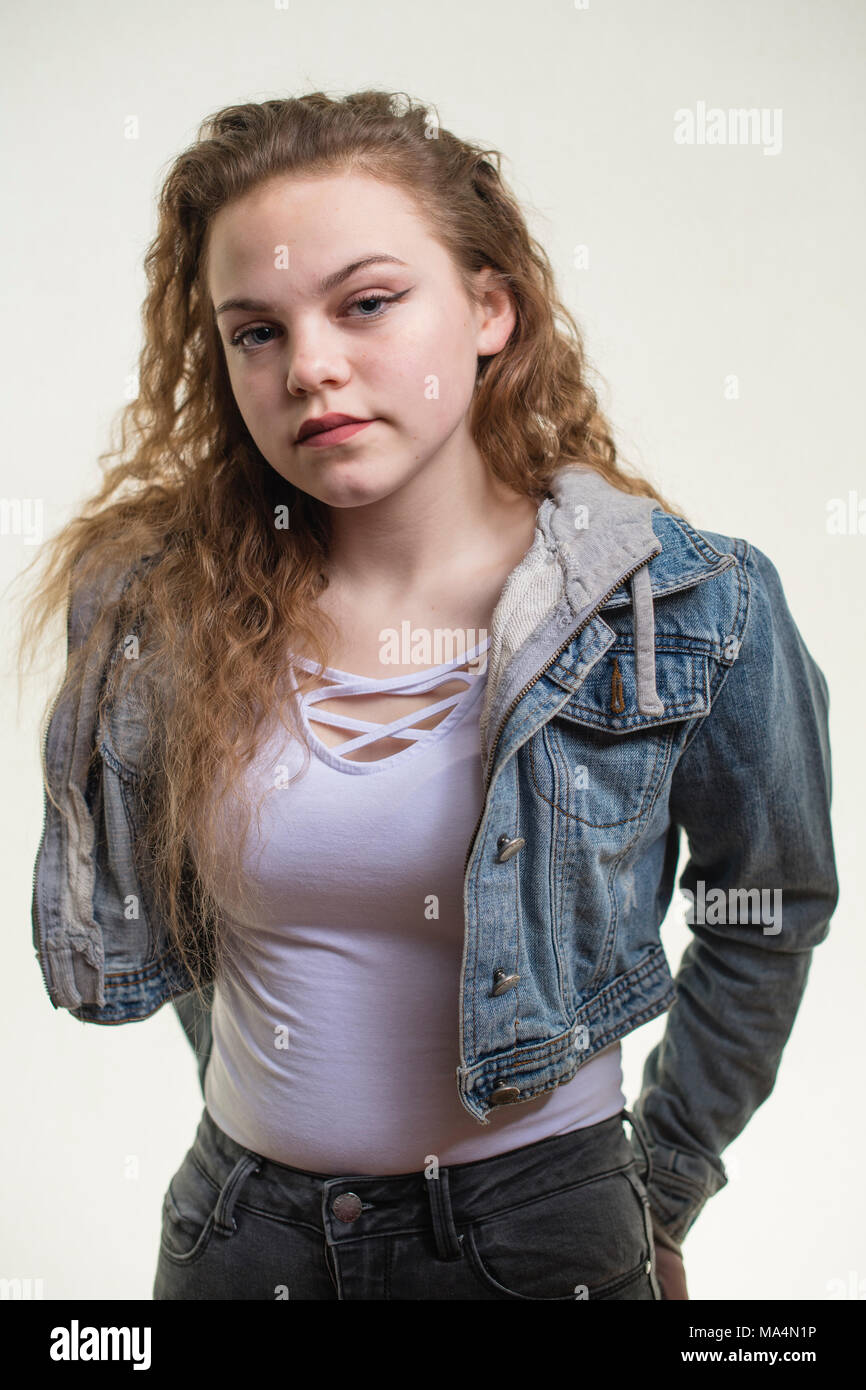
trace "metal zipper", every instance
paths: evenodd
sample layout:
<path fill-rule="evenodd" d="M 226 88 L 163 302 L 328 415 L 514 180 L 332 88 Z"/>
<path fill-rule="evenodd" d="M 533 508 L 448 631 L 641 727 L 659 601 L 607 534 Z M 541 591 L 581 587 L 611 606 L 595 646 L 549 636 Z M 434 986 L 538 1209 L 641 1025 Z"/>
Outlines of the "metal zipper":
<path fill-rule="evenodd" d="M 592 620 L 617 589 L 631 578 L 634 573 L 662 551 L 660 543 L 648 556 L 619 578 L 612 588 L 605 594 L 595 607 L 554 653 L 528 684 L 524 686 L 512 702 L 502 718 L 488 756 L 481 811 L 471 836 L 464 863 L 464 879 L 477 834 L 484 815 L 495 751 L 503 729 L 512 711 L 527 692 L 570 644 L 574 639 Z"/>

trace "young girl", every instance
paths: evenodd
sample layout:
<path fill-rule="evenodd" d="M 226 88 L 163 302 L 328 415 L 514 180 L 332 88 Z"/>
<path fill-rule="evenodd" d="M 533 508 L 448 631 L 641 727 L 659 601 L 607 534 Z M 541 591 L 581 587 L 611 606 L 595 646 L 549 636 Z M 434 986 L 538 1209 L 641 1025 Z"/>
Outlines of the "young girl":
<path fill-rule="evenodd" d="M 809 969 L 836 902 L 826 681 L 801 640 L 772 561 L 747 541 L 696 528 L 644 480 L 623 471 L 586 372 L 580 337 L 494 157 L 440 128 L 424 106 L 370 90 L 337 101 L 320 94 L 228 108 L 211 117 L 165 179 L 148 267 L 139 397 L 127 408 L 122 450 L 96 500 L 54 541 L 35 631 L 68 599 L 68 667 L 47 728 L 45 825 L 34 874 L 33 937 L 52 1004 L 96 1024 L 142 1020 L 171 999 L 199 1055 L 205 1105 L 193 1144 L 165 1192 L 155 1299 L 686 1299 L 681 1243 L 707 1199 L 727 1181 L 720 1156 L 772 1089 Z M 675 882 L 681 828 L 687 832 L 691 941 L 673 981 L 658 934 Z M 649 1055 L 634 1115 L 625 1109 L 619 1043 L 632 1029 L 670 1009 L 664 1039 Z"/>

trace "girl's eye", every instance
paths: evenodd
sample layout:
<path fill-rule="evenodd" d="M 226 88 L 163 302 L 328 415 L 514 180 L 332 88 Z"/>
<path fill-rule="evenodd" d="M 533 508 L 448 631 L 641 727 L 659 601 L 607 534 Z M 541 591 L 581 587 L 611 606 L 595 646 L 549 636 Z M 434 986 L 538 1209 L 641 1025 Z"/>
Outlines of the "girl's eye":
<path fill-rule="evenodd" d="M 246 352 L 252 351 L 254 347 L 266 345 L 262 343 L 256 343 L 251 347 L 246 346 L 244 340 L 253 334 L 271 332 L 275 331 L 268 325 L 261 325 L 249 328 L 242 331 L 233 336 L 230 341 L 231 346 Z"/>
<path fill-rule="evenodd" d="M 346 307 L 350 310 L 353 306 L 390 304 L 400 300 L 409 290 L 392 295 L 363 293 L 350 302 Z M 358 317 L 367 318 L 377 318 L 388 312 L 384 309 L 380 309 L 375 312 L 362 314 Z"/>
<path fill-rule="evenodd" d="M 359 295 L 346 306 L 346 312 L 357 306 L 366 310 L 356 315 L 349 315 L 360 319 L 371 319 L 383 317 L 389 310 L 380 306 L 392 304 L 402 299 L 409 291 L 408 289 L 391 295 L 365 293 Z M 275 329 L 269 325 L 260 325 L 245 329 L 235 334 L 230 340 L 230 345 L 244 353 L 254 352 L 256 348 L 266 346 L 271 339 L 255 341 L 248 346 L 246 340 L 256 334 L 274 333 Z M 373 312 L 366 312 L 367 306 L 376 306 Z"/>

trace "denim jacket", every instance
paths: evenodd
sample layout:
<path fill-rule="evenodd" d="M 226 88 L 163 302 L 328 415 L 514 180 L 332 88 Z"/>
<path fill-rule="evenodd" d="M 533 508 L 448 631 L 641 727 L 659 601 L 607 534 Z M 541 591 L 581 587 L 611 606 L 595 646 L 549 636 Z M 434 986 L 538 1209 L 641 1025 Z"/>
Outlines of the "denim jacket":
<path fill-rule="evenodd" d="M 827 682 L 803 642 L 771 560 L 748 541 L 694 528 L 650 498 L 627 495 L 584 467 L 561 469 L 539 509 L 533 545 L 507 579 L 493 616 L 480 730 L 485 800 L 464 864 L 465 935 L 457 1012 L 459 1060 L 454 1080 L 461 1103 L 481 1125 L 494 1106 L 519 1104 L 569 1081 L 589 1059 L 642 1024 L 669 1010 L 664 1036 L 646 1058 L 631 1143 L 650 1146 L 646 1186 L 656 1227 L 681 1242 L 705 1203 L 728 1180 L 720 1156 L 769 1094 L 805 988 L 813 947 L 824 939 L 839 896 L 830 819 L 831 783 Z M 51 1003 L 85 1022 L 115 1024 L 144 1019 L 171 1000 L 197 1053 L 202 1086 L 210 1048 L 209 1023 L 155 909 L 136 855 L 142 717 L 133 699 L 119 700 L 96 726 L 95 706 L 104 672 L 95 662 L 77 702 L 61 697 L 49 715 L 45 766 L 64 815 L 49 800 L 34 872 L 33 939 Z M 674 891 L 681 831 L 686 835 L 689 856 L 678 882 L 688 900 L 689 942 L 673 979 L 659 933 Z M 83 638 L 100 598 L 77 595 L 68 615 L 69 650 Z"/>

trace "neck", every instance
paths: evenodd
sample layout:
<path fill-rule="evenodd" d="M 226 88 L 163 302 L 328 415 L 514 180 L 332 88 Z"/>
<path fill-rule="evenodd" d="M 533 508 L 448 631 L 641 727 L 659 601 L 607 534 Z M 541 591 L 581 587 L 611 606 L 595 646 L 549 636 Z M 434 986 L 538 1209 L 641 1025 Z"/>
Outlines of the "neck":
<path fill-rule="evenodd" d="M 367 591 L 405 601 L 408 596 L 437 592 L 445 576 L 482 574 L 513 554 L 516 565 L 532 544 L 537 504 L 493 477 L 473 442 L 451 440 L 439 454 L 395 491 L 379 501 L 356 507 L 331 508 L 332 538 L 329 568 L 331 581 L 350 586 L 355 593 Z"/>

